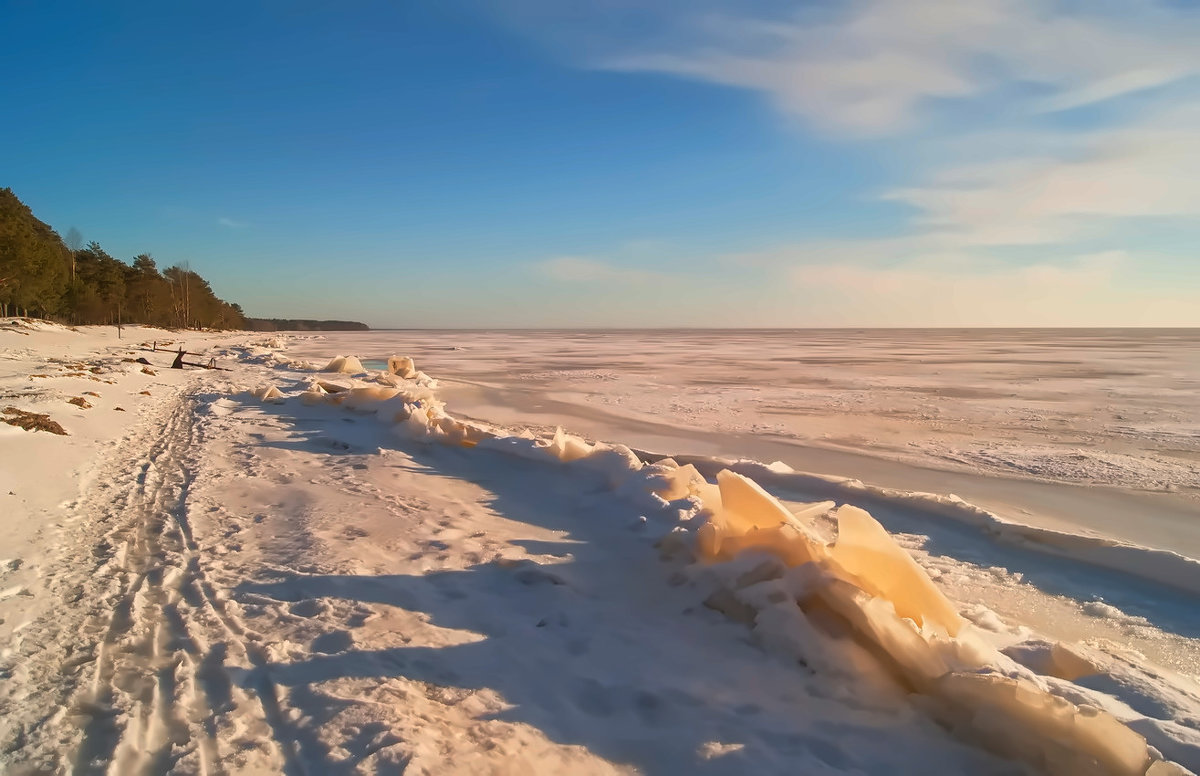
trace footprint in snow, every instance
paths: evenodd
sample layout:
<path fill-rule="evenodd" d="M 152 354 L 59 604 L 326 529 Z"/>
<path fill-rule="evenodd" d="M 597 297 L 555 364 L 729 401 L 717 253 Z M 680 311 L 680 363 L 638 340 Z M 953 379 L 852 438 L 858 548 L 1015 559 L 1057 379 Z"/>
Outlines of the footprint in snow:
<path fill-rule="evenodd" d="M 556 585 L 554 586 L 564 585 L 565 581 L 556 575 L 534 568 L 526 568 L 516 572 L 515 576 L 518 581 L 527 586 Z"/>
<path fill-rule="evenodd" d="M 606 717 L 612 716 L 615 711 L 609 688 L 594 679 L 588 678 L 580 680 L 575 688 L 574 696 L 575 704 L 583 711 L 591 716 Z"/>
<path fill-rule="evenodd" d="M 353 646 L 353 638 L 349 632 L 340 630 L 322 634 L 311 642 L 311 647 L 314 652 L 325 654 L 334 654 L 348 650 Z"/>
<path fill-rule="evenodd" d="M 350 628 L 357 628 L 361 627 L 370 620 L 375 618 L 377 614 L 374 610 L 364 606 L 360 606 L 353 611 L 347 618 L 345 622 L 346 626 Z"/>

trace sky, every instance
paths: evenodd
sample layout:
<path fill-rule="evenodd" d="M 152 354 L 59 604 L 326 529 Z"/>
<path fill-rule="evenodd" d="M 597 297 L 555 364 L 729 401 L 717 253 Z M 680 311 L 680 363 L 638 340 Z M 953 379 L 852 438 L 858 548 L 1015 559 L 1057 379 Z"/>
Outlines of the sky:
<path fill-rule="evenodd" d="M 61 234 L 73 227 L 124 261 L 148 251 L 162 267 L 185 262 L 253 316 L 353 319 L 378 327 L 1200 326 L 1200 4 L 1151 0 L 817 0 L 812 2 L 677 0 L 440 0 L 436 2 L 261 0 L 156 3 L 0 1 L 0 180 Z"/>

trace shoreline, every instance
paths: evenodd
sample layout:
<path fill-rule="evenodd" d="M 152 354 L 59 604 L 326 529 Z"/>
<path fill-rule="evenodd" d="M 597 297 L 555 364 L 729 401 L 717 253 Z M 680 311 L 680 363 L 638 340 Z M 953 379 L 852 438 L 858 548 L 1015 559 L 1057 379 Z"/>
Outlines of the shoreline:
<path fill-rule="evenodd" d="M 1190 403 L 1200 384 L 1200 339 L 1187 332 L 1172 334 L 1102 330 L 1038 334 L 1029 340 L 988 331 L 827 332 L 801 338 L 778 332 L 727 330 L 711 333 L 643 331 L 613 332 L 372 332 L 304 338 L 291 344 L 296 353 L 312 355 L 348 350 L 371 362 L 402 350 L 447 381 L 477 386 L 479 393 L 498 392 L 499 400 L 467 396 L 473 404 L 490 404 L 508 420 L 550 426 L 580 418 L 580 432 L 603 436 L 606 426 L 662 429 L 671 439 L 707 431 L 722 441 L 787 443 L 803 469 L 877 480 L 888 474 L 846 453 L 911 465 L 911 470 L 978 474 L 1021 482 L 1053 483 L 1150 494 L 1170 512 L 1188 511 L 1189 499 L 1200 518 L 1200 423 Z M 519 396 L 520 412 L 541 411 L 540 418 L 503 410 Z M 730 454 L 708 444 L 705 453 Z"/>
<path fill-rule="evenodd" d="M 1200 561 L 1200 507 L 1189 495 L 1124 488 L 1117 486 L 1096 486 L 1023 477 L 934 468 L 866 451 L 820 446 L 744 433 L 731 434 L 682 427 L 662 422 L 650 423 L 583 404 L 564 401 L 540 394 L 445 378 L 442 393 L 449 409 L 457 414 L 491 422 L 541 426 L 550 429 L 561 424 L 568 431 L 604 441 L 620 441 L 650 451 L 770 462 L 779 461 L 800 472 L 859 480 L 871 486 L 898 490 L 953 495 L 994 513 L 1012 523 L 1059 531 L 1092 533 L 1152 549 L 1172 551 Z M 1131 514 L 1140 516 L 1136 524 L 1128 521 Z"/>

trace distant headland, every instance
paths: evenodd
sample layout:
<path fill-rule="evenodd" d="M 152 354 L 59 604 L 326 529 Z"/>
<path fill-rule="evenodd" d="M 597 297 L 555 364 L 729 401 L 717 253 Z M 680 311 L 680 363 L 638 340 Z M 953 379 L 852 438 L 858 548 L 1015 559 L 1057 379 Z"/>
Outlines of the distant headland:
<path fill-rule="evenodd" d="M 368 326 L 362 322 L 331 320 L 281 319 L 246 318 L 245 328 L 252 331 L 362 331 L 369 330 Z"/>

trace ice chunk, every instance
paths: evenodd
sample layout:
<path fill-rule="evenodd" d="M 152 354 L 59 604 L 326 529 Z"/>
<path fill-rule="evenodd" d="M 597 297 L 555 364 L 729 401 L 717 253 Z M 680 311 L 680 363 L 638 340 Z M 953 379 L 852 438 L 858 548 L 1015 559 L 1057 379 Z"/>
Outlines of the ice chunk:
<path fill-rule="evenodd" d="M 323 380 L 317 380 L 313 385 L 328 394 L 334 394 L 344 392 L 349 390 L 351 386 L 348 386 Z"/>
<path fill-rule="evenodd" d="M 400 393 L 399 389 L 377 385 L 375 386 L 366 386 L 354 387 L 345 392 L 344 404 L 348 409 L 360 410 L 372 404 L 391 399 Z"/>
<path fill-rule="evenodd" d="M 817 596 L 832 610 L 841 616 L 859 635 L 878 648 L 877 652 L 889 658 L 912 690 L 925 691 L 930 683 L 947 673 L 949 668 L 944 659 L 922 636 L 910 622 L 900 619 L 890 602 L 872 596 L 852 584 L 842 580 L 832 580 L 817 590 Z"/>
<path fill-rule="evenodd" d="M 697 485 L 705 481 L 693 465 L 689 464 L 681 467 L 677 465 L 668 466 L 664 460 L 653 465 L 651 488 L 652 492 L 667 501 L 671 501 L 698 494 Z"/>
<path fill-rule="evenodd" d="M 845 504 L 836 513 L 838 521 L 838 539 L 829 552 L 832 567 L 846 579 L 871 594 L 890 601 L 900 617 L 910 619 L 922 627 L 933 625 L 951 636 L 956 636 L 964 621 L 922 568 L 898 545 L 881 525 L 864 510 Z"/>
<path fill-rule="evenodd" d="M 350 374 L 358 374 L 366 371 L 357 357 L 353 356 L 344 356 L 338 355 L 331 360 L 322 371 L 324 372 Z"/>
<path fill-rule="evenodd" d="M 756 528 L 741 534 L 733 534 L 727 530 L 720 544 L 719 551 L 720 557 L 730 557 L 747 550 L 758 550 L 768 552 L 778 557 L 790 566 L 797 566 L 820 559 L 824 553 L 824 547 L 796 526 L 790 525 L 777 525 L 772 528 Z"/>
<path fill-rule="evenodd" d="M 446 442 L 459 444 L 464 446 L 473 447 L 488 436 L 488 432 L 479 427 L 461 422 L 447 415 L 440 415 L 430 424 L 436 428 L 437 432 Z"/>
<path fill-rule="evenodd" d="M 808 523 L 815 518 L 825 515 L 835 507 L 836 502 L 832 501 L 824 501 L 800 505 L 792 511 L 793 516 L 802 523 Z"/>
<path fill-rule="evenodd" d="M 692 480 L 690 486 L 712 514 L 708 522 L 697 531 L 697 547 L 702 557 L 709 559 L 727 558 L 738 552 L 751 548 L 768 551 L 778 556 L 792 566 L 824 558 L 825 547 L 789 510 L 752 480 L 729 470 L 718 472 L 716 488 L 702 480 Z"/>
<path fill-rule="evenodd" d="M 933 698 L 957 733 L 1003 755 L 1016 758 L 1057 774 L 1143 774 L 1151 761 L 1144 739 L 1111 716 L 1089 707 L 1077 707 L 1032 684 L 996 674 L 963 672 L 961 668 L 986 669 L 1000 656 L 977 638 L 925 572 L 867 512 L 848 505 L 838 509 L 839 540 L 827 551 L 783 505 L 745 477 L 724 470 L 717 476 L 724 507 L 697 531 L 697 548 L 703 558 L 726 560 L 750 551 L 769 551 L 791 566 L 826 567 L 838 577 L 817 584 L 796 609 L 801 618 L 806 607 L 816 606 L 840 618 L 860 642 L 908 689 Z M 807 620 L 792 617 L 790 601 L 782 600 L 765 608 L 757 601 L 764 642 L 792 651 L 825 668 L 832 668 L 827 637 L 813 631 Z M 1087 669 L 1064 650 L 1059 655 L 1067 672 Z M 825 505 L 814 505 L 800 514 L 814 514 Z M 745 607 L 753 602 L 736 596 Z M 732 579 L 726 590 L 737 590 Z"/>
<path fill-rule="evenodd" d="M 251 395 L 263 401 L 279 399 L 284 399 L 283 395 L 276 386 L 270 385 L 250 390 Z"/>
<path fill-rule="evenodd" d="M 559 461 L 568 462 L 580 459 L 591 454 L 593 446 L 579 438 L 565 433 L 562 428 L 558 427 L 547 448 Z"/>
<path fill-rule="evenodd" d="M 409 357 L 402 357 L 394 355 L 388 359 L 387 366 L 388 372 L 403 378 L 410 379 L 415 378 L 418 374 L 413 359 Z"/>
<path fill-rule="evenodd" d="M 303 404 L 311 406 L 323 402 L 329 394 L 318 385 L 315 385 L 300 394 L 300 398 Z"/>
<path fill-rule="evenodd" d="M 1145 739 L 1107 713 L 1088 706 L 1078 707 L 1066 700 L 1043 691 L 1026 681 L 994 674 L 952 673 L 940 678 L 934 693 L 947 704 L 946 719 L 959 734 L 1000 754 L 1036 764 L 1049 773 L 1069 775 L 1102 774 L 1113 776 L 1142 776 L 1151 762 Z"/>
<path fill-rule="evenodd" d="M 777 500 L 752 480 L 725 468 L 717 474 L 717 482 L 720 489 L 723 511 L 727 514 L 732 513 L 729 522 L 747 530 L 753 528 L 772 528 L 787 524 L 797 524 L 793 515 Z"/>
<path fill-rule="evenodd" d="M 1047 669 L 1044 673 L 1071 681 L 1087 676 L 1095 675 L 1102 671 L 1099 667 L 1072 648 L 1059 642 L 1051 644 Z"/>

